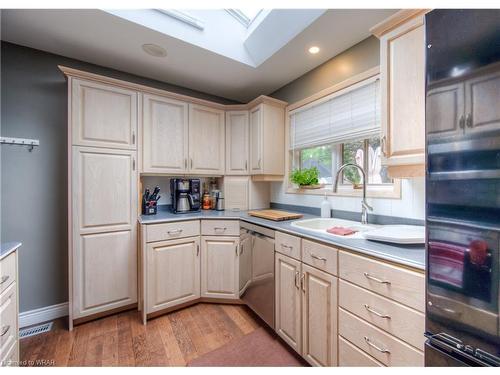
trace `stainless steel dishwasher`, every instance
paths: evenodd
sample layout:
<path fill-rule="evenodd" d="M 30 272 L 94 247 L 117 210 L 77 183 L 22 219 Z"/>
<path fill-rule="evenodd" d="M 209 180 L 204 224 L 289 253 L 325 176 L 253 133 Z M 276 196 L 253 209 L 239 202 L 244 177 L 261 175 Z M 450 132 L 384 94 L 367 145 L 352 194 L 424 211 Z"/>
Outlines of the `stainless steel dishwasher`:
<path fill-rule="evenodd" d="M 262 319 L 271 327 L 274 328 L 274 299 L 275 291 L 274 268 L 274 241 L 275 231 L 248 223 L 242 222 L 240 233 L 240 262 L 239 277 L 240 298 Z"/>

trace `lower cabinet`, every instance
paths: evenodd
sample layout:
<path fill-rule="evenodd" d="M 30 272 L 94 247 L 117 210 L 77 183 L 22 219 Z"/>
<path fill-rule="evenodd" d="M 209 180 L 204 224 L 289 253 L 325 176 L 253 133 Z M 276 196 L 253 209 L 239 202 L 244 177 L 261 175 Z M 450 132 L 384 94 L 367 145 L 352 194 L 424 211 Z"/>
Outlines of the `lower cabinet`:
<path fill-rule="evenodd" d="M 285 255 L 275 252 L 276 302 L 276 330 L 279 336 L 284 340 L 305 359 L 313 366 L 337 366 L 337 278 L 333 276 Z"/>
<path fill-rule="evenodd" d="M 90 315 L 104 312 L 132 304 L 137 302 L 137 261 L 135 229 L 114 232 L 96 233 L 81 235 L 75 239 L 73 258 L 73 320 Z"/>
<path fill-rule="evenodd" d="M 301 311 L 302 295 L 300 287 L 301 267 L 301 262 L 292 258 L 275 252 L 275 328 L 278 335 L 300 355 L 302 352 L 302 340 Z"/>
<path fill-rule="evenodd" d="M 302 356 L 311 364 L 315 366 L 332 366 L 337 364 L 337 278 L 329 274 L 302 263 L 303 283 L 303 294 L 302 309 L 303 325 Z"/>
<path fill-rule="evenodd" d="M 239 298 L 239 262 L 238 258 L 239 254 L 239 237 L 219 236 L 201 236 L 201 296 L 210 298 L 233 299 Z"/>
<path fill-rule="evenodd" d="M 197 299 L 200 297 L 200 242 L 199 237 L 190 237 L 174 240 L 170 240 L 151 243 L 147 245 L 148 272 L 147 277 L 147 312 L 150 313 L 154 312 Z"/>

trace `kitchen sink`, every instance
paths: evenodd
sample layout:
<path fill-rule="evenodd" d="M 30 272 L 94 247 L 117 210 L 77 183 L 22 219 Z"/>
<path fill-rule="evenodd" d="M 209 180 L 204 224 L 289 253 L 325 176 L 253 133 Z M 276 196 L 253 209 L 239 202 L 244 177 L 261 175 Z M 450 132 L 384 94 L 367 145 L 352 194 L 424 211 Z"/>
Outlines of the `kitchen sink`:
<path fill-rule="evenodd" d="M 380 226 L 368 224 L 362 224 L 358 222 L 333 218 L 315 218 L 313 219 L 308 219 L 295 221 L 291 223 L 291 226 L 316 233 L 320 233 L 335 237 L 354 239 L 363 239 L 362 233 L 379 228 Z M 327 232 L 328 229 L 333 227 L 339 227 L 348 228 L 357 231 L 356 233 L 347 236 L 332 234 Z"/>

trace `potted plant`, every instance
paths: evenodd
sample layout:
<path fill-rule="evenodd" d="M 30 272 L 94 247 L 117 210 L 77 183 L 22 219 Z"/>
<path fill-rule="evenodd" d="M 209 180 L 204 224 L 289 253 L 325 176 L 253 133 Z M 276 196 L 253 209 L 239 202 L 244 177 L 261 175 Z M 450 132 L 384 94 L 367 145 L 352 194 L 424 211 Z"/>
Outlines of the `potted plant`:
<path fill-rule="evenodd" d="M 317 167 L 311 167 L 313 168 L 294 169 L 291 174 L 290 179 L 293 183 L 299 186 L 299 188 L 308 189 L 317 189 L 322 187 L 319 183 L 319 171 Z"/>

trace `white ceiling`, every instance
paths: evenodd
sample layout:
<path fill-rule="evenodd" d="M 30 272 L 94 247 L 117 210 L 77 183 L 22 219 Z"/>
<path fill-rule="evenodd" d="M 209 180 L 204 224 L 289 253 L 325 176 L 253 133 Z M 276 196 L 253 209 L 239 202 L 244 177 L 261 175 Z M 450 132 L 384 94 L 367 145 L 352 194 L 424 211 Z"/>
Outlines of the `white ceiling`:
<path fill-rule="evenodd" d="M 368 10 L 356 9 L 352 10 L 340 9 L 327 11 L 259 66 L 253 67 L 230 58 L 100 10 L 2 10 L 2 40 L 34 48 L 181 86 L 235 100 L 246 102 L 262 94 L 269 94 L 286 84 L 369 36 L 371 27 L 396 11 L 379 9 Z M 155 43 L 167 49 L 167 58 L 157 58 L 145 54 L 140 47 L 145 43 Z M 307 49 L 312 45 L 319 45 L 322 51 L 316 55 L 308 54 Z"/>

